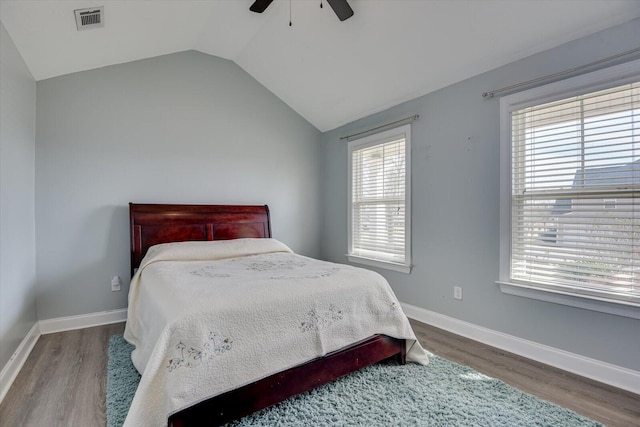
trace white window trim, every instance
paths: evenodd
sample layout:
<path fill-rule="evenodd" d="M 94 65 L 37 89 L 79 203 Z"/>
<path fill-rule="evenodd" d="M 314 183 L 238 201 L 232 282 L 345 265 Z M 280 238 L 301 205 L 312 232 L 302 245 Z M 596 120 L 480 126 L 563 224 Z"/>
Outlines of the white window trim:
<path fill-rule="evenodd" d="M 516 110 L 565 98 L 575 96 L 637 81 L 640 71 L 640 59 L 627 63 L 509 95 L 500 99 L 500 241 L 499 280 L 495 282 L 500 285 L 500 289 L 504 293 L 627 317 L 640 319 L 640 305 L 629 302 L 612 300 L 602 297 L 564 293 L 533 284 L 510 280 L 511 246 L 511 128 L 510 113 Z"/>
<path fill-rule="evenodd" d="M 398 272 L 410 274 L 412 266 L 411 265 L 396 263 L 363 257 L 347 254 L 348 260 L 354 263 L 357 263 L 373 267 L 381 268 Z"/>
<path fill-rule="evenodd" d="M 348 146 L 348 233 L 348 252 L 346 255 L 349 261 L 369 266 L 376 267 L 398 272 L 409 274 L 412 268 L 411 259 L 411 125 L 408 124 L 361 138 L 349 141 Z M 396 139 L 400 135 L 404 135 L 405 141 L 405 252 L 405 263 L 398 263 L 352 255 L 353 242 L 352 227 L 353 214 L 352 201 L 352 185 L 353 181 L 352 172 L 352 151 L 357 148 L 372 146 Z"/>

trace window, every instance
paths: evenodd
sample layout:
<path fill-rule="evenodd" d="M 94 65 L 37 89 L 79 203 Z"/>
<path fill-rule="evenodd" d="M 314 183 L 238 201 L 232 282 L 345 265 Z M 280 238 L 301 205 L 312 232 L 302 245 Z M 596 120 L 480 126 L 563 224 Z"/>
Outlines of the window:
<path fill-rule="evenodd" d="M 507 293 L 518 287 L 573 297 L 575 306 L 575 297 L 631 306 L 640 307 L 640 60 L 606 70 L 512 95 L 502 99 L 501 243 L 500 283 L 506 285 Z"/>
<path fill-rule="evenodd" d="M 350 177 L 349 190 L 349 238 L 348 257 L 350 261 L 410 273 L 410 124 L 394 129 L 349 142 L 349 173 Z"/>

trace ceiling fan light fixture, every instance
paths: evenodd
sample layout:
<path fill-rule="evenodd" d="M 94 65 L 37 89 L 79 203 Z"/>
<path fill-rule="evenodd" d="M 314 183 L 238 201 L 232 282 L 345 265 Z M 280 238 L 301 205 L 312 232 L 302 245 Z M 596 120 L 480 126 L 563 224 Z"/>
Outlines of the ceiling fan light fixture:
<path fill-rule="evenodd" d="M 334 11 L 340 21 L 343 21 L 353 16 L 354 12 L 346 0 L 326 0 Z M 255 0 L 253 4 L 250 6 L 250 10 L 257 13 L 263 13 L 267 8 L 274 0 Z M 321 6 L 322 8 L 322 1 Z"/>

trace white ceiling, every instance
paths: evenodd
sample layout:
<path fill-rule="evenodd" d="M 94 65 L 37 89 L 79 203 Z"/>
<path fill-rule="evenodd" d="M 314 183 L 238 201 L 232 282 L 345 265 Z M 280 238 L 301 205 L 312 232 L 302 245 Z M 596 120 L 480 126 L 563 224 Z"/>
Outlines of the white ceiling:
<path fill-rule="evenodd" d="M 293 26 L 289 26 L 289 0 L 276 0 L 262 15 L 248 11 L 253 0 L 155 0 L 0 0 L 0 18 L 36 80 L 191 49 L 229 59 L 235 62 L 320 130 L 325 131 L 524 57 L 615 25 L 640 17 L 640 0 L 348 0 L 356 15 L 340 23 L 327 3 L 320 9 L 320 0 L 292 0 Z M 76 31 L 73 9 L 101 6 L 105 8 L 105 28 L 83 31 Z"/>

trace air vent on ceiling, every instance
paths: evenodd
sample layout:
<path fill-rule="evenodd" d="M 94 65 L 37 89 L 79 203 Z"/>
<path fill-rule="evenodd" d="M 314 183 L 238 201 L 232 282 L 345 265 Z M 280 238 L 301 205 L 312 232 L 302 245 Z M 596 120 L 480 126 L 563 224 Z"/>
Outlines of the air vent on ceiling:
<path fill-rule="evenodd" d="M 80 9 L 74 10 L 76 21 L 78 31 L 83 30 L 104 27 L 104 7 L 92 7 L 94 8 Z"/>

